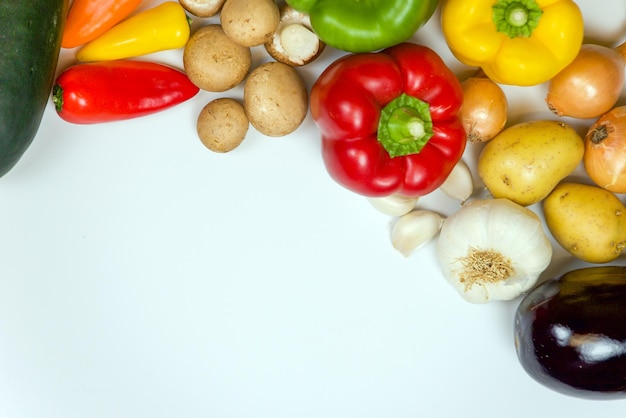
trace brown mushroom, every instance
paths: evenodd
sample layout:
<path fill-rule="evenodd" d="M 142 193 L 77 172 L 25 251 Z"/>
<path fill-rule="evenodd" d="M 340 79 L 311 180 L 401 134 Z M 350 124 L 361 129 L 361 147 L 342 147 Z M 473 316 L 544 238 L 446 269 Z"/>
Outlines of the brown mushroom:
<path fill-rule="evenodd" d="M 275 31 L 280 21 L 280 12 L 279 7 L 274 0 L 226 0 L 220 15 L 220 22 L 225 32 L 232 40 L 241 45 L 250 47 L 262 45 L 270 39 Z"/>
<path fill-rule="evenodd" d="M 224 97 L 215 99 L 208 103 L 201 111 L 197 120 L 197 133 L 202 143 L 210 150 L 219 153 L 225 153 L 231 151 L 240 145 L 245 138 L 249 127 L 249 121 L 246 115 L 243 105 L 238 101 L 232 98 L 228 98 Z"/>
<path fill-rule="evenodd" d="M 190 80 L 201 89 L 214 92 L 220 92 L 228 90 L 240 84 L 245 78 L 251 67 L 251 53 L 250 48 L 242 46 L 236 43 L 226 35 L 220 25 L 210 24 L 199 29 L 193 33 L 186 45 L 183 54 L 183 62 L 184 68 Z"/>
<path fill-rule="evenodd" d="M 225 0 L 179 0 L 180 5 L 194 16 L 205 18 L 214 16 L 218 14 L 221 10 Z"/>
<path fill-rule="evenodd" d="M 249 75 L 244 85 L 244 107 L 250 123 L 262 134 L 273 137 L 283 136 L 293 132 L 299 127 L 305 118 L 308 110 L 308 92 L 304 81 L 295 68 L 287 64 L 273 61 L 262 64 L 253 70 Z"/>
<path fill-rule="evenodd" d="M 312 29 L 309 16 L 292 8 L 291 6 L 286 5 L 281 8 L 280 22 L 271 40 L 264 44 L 266 50 L 275 60 L 293 66 L 301 66 L 309 63 L 315 60 L 324 50 L 325 44 Z"/>

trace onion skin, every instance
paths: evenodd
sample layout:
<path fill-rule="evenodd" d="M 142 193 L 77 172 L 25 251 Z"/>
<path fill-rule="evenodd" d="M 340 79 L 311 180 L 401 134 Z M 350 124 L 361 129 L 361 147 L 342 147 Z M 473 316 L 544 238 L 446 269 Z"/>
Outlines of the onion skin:
<path fill-rule="evenodd" d="M 626 266 L 603 266 L 572 270 L 560 277 L 544 281 L 525 296 L 518 307 L 515 316 L 515 344 L 518 358 L 525 371 L 539 383 L 559 393 L 579 398 L 601 400 L 626 398 L 626 323 L 623 319 L 626 314 Z"/>
<path fill-rule="evenodd" d="M 626 106 L 618 106 L 601 116 L 588 130 L 584 140 L 585 146 L 583 161 L 586 172 L 593 182 L 599 186 L 614 193 L 626 193 Z"/>
<path fill-rule="evenodd" d="M 503 129 L 507 122 L 508 104 L 506 95 L 499 85 L 485 76 L 471 76 L 462 82 L 463 94 L 463 102 L 460 112 L 461 121 L 465 130 L 468 142 L 473 143 L 479 143 L 488 141 L 497 135 Z"/>
<path fill-rule="evenodd" d="M 566 67 L 549 81 L 546 102 L 550 110 L 558 116 L 564 116 L 578 118 L 593 118 L 598 117 L 611 109 L 617 103 L 623 88 L 625 77 L 625 60 L 624 56 L 626 45 L 621 45 L 615 49 L 593 44 L 584 44 L 573 62 Z"/>

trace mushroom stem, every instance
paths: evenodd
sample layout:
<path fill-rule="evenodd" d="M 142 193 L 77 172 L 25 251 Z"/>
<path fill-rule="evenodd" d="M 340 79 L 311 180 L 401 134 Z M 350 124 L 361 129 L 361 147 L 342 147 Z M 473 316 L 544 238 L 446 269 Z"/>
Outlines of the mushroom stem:
<path fill-rule="evenodd" d="M 325 45 L 320 39 L 311 27 L 310 19 L 307 14 L 297 11 L 290 6 L 286 5 L 281 8 L 280 22 L 274 32 L 271 40 L 265 43 L 265 47 L 269 54 L 277 61 L 293 66 L 301 66 L 309 63 L 316 59 L 324 49 Z"/>
<path fill-rule="evenodd" d="M 302 63 L 306 62 L 317 54 L 320 46 L 320 40 L 313 32 L 303 25 L 298 23 L 293 23 L 285 26 L 280 32 L 280 42 L 284 51 L 293 62 Z"/>

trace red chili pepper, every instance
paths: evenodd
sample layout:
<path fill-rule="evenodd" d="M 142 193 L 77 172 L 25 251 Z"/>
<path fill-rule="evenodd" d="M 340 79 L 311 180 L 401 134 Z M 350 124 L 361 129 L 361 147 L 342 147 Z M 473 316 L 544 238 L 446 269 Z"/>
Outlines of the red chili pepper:
<path fill-rule="evenodd" d="M 53 88 L 53 100 L 57 113 L 66 121 L 78 124 L 87 124 L 130 119 L 155 113 L 186 101 L 198 93 L 199 88 L 190 81 L 185 73 L 175 68 L 153 62 L 133 60 L 116 60 L 73 65 L 59 75 Z"/>
<path fill-rule="evenodd" d="M 333 63 L 322 73 L 312 88 L 310 102 L 312 116 L 321 132 L 323 160 L 331 177 L 346 188 L 366 196 L 385 196 L 396 193 L 411 196 L 421 196 L 432 192 L 442 184 L 463 154 L 466 143 L 466 135 L 458 115 L 463 95 L 459 80 L 434 51 L 424 46 L 411 43 L 402 43 L 376 53 L 359 53 L 344 56 Z"/>

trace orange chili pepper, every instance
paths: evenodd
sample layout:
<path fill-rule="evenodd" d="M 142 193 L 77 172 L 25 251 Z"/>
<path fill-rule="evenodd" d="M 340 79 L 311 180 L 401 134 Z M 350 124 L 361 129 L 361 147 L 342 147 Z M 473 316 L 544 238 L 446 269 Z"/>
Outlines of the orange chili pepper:
<path fill-rule="evenodd" d="M 141 0 L 74 0 L 67 17 L 64 30 L 62 42 L 62 47 L 67 48 L 73 48 L 81 45 L 94 39 L 105 32 L 130 14 L 141 2 Z"/>

